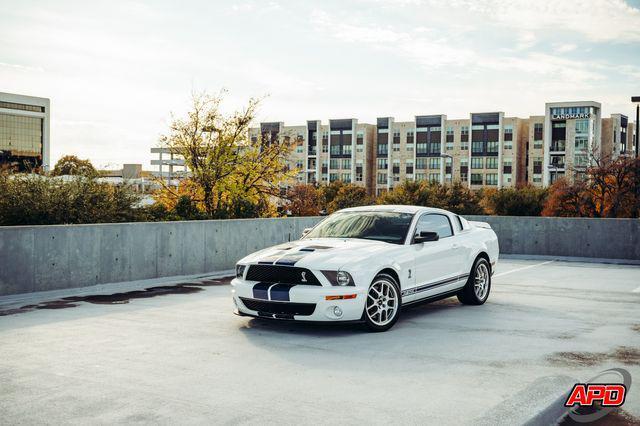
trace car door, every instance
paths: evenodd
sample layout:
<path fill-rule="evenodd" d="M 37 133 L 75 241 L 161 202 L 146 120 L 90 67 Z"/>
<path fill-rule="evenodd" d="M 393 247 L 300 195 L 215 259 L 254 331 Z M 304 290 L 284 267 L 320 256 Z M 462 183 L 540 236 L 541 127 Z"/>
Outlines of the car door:
<path fill-rule="evenodd" d="M 423 213 L 416 222 L 415 236 L 424 231 L 438 233 L 439 240 L 420 243 L 412 243 L 411 247 L 414 256 L 415 286 L 406 292 L 406 301 L 416 300 L 449 291 L 457 287 L 461 270 L 461 254 L 460 245 L 454 233 L 452 223 L 447 215 L 439 213 Z"/>

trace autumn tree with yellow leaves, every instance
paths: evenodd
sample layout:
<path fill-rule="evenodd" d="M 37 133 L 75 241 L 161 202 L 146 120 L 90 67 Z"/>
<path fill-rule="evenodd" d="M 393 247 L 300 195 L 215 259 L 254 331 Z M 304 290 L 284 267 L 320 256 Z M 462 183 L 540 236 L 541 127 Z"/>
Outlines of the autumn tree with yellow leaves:
<path fill-rule="evenodd" d="M 269 216 L 276 214 L 271 199 L 279 195 L 281 183 L 293 178 L 297 170 L 287 169 L 286 160 L 292 148 L 289 138 L 283 137 L 277 140 L 269 140 L 249 137 L 249 128 L 255 117 L 260 99 L 250 99 L 245 107 L 227 115 L 221 110 L 224 95 L 193 94 L 190 110 L 185 117 L 174 117 L 167 134 L 161 137 L 161 146 L 171 149 L 174 153 L 183 157 L 189 171 L 189 176 L 183 180 L 177 189 L 166 186 L 156 195 L 157 201 L 172 209 L 181 197 L 188 196 L 208 218 L 223 218 Z"/>

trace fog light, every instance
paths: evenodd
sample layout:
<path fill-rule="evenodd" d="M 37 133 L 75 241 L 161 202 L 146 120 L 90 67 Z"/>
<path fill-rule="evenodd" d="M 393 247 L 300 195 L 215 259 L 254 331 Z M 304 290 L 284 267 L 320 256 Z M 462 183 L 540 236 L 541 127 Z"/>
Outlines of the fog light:
<path fill-rule="evenodd" d="M 341 308 L 337 306 L 336 305 L 333 309 L 333 312 L 336 317 L 341 317 L 343 313 Z"/>

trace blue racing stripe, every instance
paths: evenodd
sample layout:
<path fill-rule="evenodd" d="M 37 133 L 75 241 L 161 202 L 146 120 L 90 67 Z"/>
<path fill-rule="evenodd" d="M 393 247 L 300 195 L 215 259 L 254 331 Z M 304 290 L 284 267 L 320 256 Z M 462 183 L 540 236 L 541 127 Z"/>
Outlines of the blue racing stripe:
<path fill-rule="evenodd" d="M 290 290 L 295 285 L 283 284 L 277 284 L 271 288 L 270 293 L 270 300 L 277 301 L 290 301 Z"/>
<path fill-rule="evenodd" d="M 268 300 L 268 288 L 273 284 L 269 283 L 263 283 L 262 282 L 255 284 L 253 287 L 253 298 L 255 299 L 259 299 Z"/>

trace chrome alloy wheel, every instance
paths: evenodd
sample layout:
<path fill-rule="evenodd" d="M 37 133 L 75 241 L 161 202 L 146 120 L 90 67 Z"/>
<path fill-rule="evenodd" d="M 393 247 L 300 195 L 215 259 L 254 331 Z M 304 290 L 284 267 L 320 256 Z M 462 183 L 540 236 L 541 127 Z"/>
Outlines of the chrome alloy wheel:
<path fill-rule="evenodd" d="M 474 291 L 477 298 L 481 301 L 486 297 L 489 287 L 490 274 L 487 265 L 484 263 L 479 263 L 476 268 L 474 280 Z"/>
<path fill-rule="evenodd" d="M 366 306 L 366 313 L 370 321 L 379 326 L 383 326 L 391 322 L 397 313 L 398 305 L 398 293 L 396 288 L 391 282 L 381 279 L 372 284 L 368 292 Z"/>

